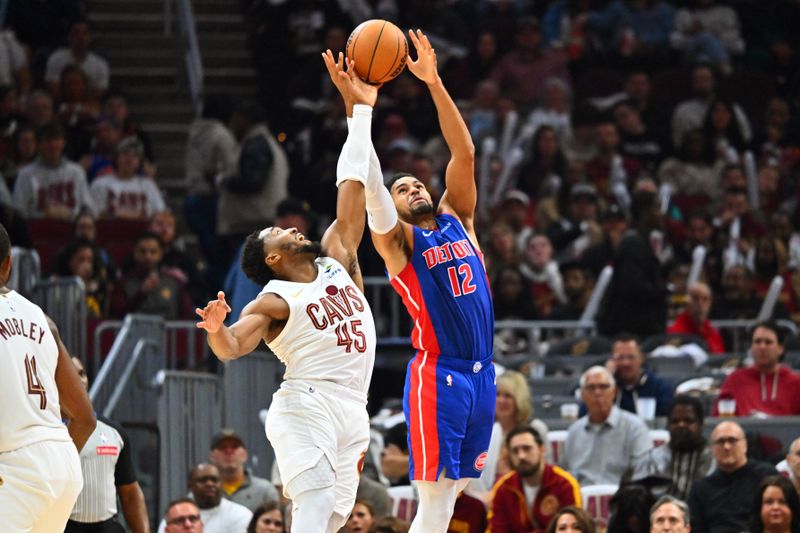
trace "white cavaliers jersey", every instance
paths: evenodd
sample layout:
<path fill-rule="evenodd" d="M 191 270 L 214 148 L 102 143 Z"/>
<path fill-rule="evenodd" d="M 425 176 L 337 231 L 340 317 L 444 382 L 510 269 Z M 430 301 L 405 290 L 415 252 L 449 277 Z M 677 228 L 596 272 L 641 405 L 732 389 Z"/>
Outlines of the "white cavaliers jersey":
<path fill-rule="evenodd" d="M 332 382 L 365 394 L 368 390 L 375 359 L 376 333 L 372 314 L 365 297 L 339 262 L 329 257 L 316 258 L 318 273 L 316 281 L 306 283 L 272 280 L 266 285 L 261 294 L 276 293 L 288 303 L 290 310 L 289 317 L 282 331 L 268 346 L 286 366 L 285 380 L 323 380 Z"/>
<path fill-rule="evenodd" d="M 0 454 L 42 441 L 71 441 L 70 437 L 61 418 L 59 399 L 55 378 L 58 356 L 58 349 L 43 311 L 37 306 L 14 291 L 0 295 Z"/>

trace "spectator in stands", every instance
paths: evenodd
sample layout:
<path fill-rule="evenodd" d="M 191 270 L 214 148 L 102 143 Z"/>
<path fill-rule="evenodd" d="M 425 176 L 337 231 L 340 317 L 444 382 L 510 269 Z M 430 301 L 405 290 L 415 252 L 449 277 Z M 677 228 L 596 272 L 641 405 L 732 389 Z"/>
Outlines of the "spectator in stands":
<path fill-rule="evenodd" d="M 250 232 L 270 225 L 276 217 L 277 206 L 287 195 L 287 184 L 289 173 L 288 159 L 285 152 L 268 128 L 263 110 L 256 104 L 244 102 L 238 106 L 231 119 L 231 129 L 241 146 L 237 171 L 233 175 L 223 176 L 219 183 L 219 195 L 217 229 L 220 245 L 218 252 L 223 265 L 230 265 L 236 251 Z"/>
<path fill-rule="evenodd" d="M 91 36 L 88 21 L 80 19 L 73 21 L 70 25 L 68 33 L 68 48 L 61 48 L 52 53 L 47 61 L 45 79 L 52 95 L 57 99 L 61 98 L 59 79 L 64 68 L 70 65 L 78 66 L 87 76 L 94 97 L 99 98 L 108 90 L 110 73 L 107 61 L 90 50 L 91 42 Z"/>
<path fill-rule="evenodd" d="M 94 130 L 91 152 L 81 157 L 80 162 L 87 174 L 87 179 L 91 183 L 98 177 L 109 175 L 114 173 L 114 168 L 115 150 L 122 138 L 122 131 L 120 126 L 111 116 L 100 116 L 97 121 Z"/>
<path fill-rule="evenodd" d="M 540 317 L 537 313 L 531 291 L 531 284 L 523 275 L 518 267 L 512 266 L 503 266 L 496 274 L 492 285 L 493 303 L 496 320 L 534 320 Z M 527 350 L 527 338 L 524 332 L 512 328 L 496 330 L 495 345 L 503 355 L 511 353 L 519 353 Z"/>
<path fill-rule="evenodd" d="M 725 160 L 717 161 L 710 141 L 704 137 L 701 130 L 690 130 L 682 138 L 682 143 L 674 156 L 667 158 L 658 169 L 658 178 L 661 183 L 668 184 L 676 197 L 675 201 L 682 207 L 695 208 L 707 204 L 709 200 L 716 201 L 720 199 L 720 172 Z"/>
<path fill-rule="evenodd" d="M 132 266 L 124 272 L 113 290 L 111 301 L 111 316 L 121 318 L 131 312 L 159 315 L 168 320 L 189 319 L 193 314 L 193 305 L 186 288 L 186 275 L 177 269 L 163 264 L 165 246 L 161 238 L 156 234 L 148 232 L 139 236 L 134 243 Z"/>
<path fill-rule="evenodd" d="M 97 239 L 96 219 L 93 214 L 83 209 L 74 220 L 73 233 L 73 239 L 84 239 L 90 241 L 93 245 L 96 252 L 110 282 L 116 281 L 118 274 L 118 268 L 111 254 L 103 247 L 98 244 Z"/>
<path fill-rule="evenodd" d="M 545 195 L 552 195 L 564 180 L 567 163 L 566 159 L 559 145 L 559 137 L 554 127 L 547 125 L 540 125 L 526 148 L 526 158 L 520 166 L 517 188 L 529 196 L 538 197 Z"/>
<path fill-rule="evenodd" d="M 649 529 L 649 510 L 655 502 L 655 498 L 648 488 L 637 483 L 622 483 L 613 495 L 608 503 L 610 514 L 608 521 L 608 531 L 624 533 L 647 533 Z"/>
<path fill-rule="evenodd" d="M 714 465 L 711 450 L 703 434 L 703 423 L 704 417 L 702 404 L 698 398 L 688 395 L 677 395 L 671 405 L 667 417 L 667 427 L 670 437 L 668 442 L 649 450 L 637 460 L 631 479 L 635 482 L 659 484 L 665 482 L 667 486 L 666 491 L 669 495 L 683 499 L 687 497 L 692 483 L 710 474 Z"/>
<path fill-rule="evenodd" d="M 487 267 L 487 271 L 490 280 L 494 281 L 497 275 L 502 268 L 509 266 L 517 266 L 519 262 L 519 251 L 516 244 L 515 234 L 512 229 L 506 222 L 496 221 L 488 228 L 488 241 L 484 244 L 483 249 L 484 259 Z"/>
<path fill-rule="evenodd" d="M 159 533 L 163 531 L 166 533 L 204 533 L 204 522 L 201 515 L 201 511 L 196 503 L 191 498 L 184 498 L 170 502 L 162 520 L 163 527 L 159 526 Z"/>
<path fill-rule="evenodd" d="M 566 303 L 555 305 L 547 320 L 578 320 L 582 315 L 591 296 L 593 289 L 593 277 L 591 273 L 581 261 L 571 261 L 563 263 L 560 267 L 560 271 L 563 281 Z"/>
<path fill-rule="evenodd" d="M 26 218 L 47 218 L 72 221 L 83 208 L 93 213 L 95 209 L 83 169 L 64 157 L 65 138 L 63 129 L 58 124 L 51 124 L 38 131 L 39 157 L 32 163 L 20 169 L 13 193 L 14 204 Z"/>
<path fill-rule="evenodd" d="M 481 477 L 477 480 L 472 481 L 470 488 L 471 492 L 485 501 L 489 500 L 489 492 L 497 480 L 508 473 L 511 469 L 505 441 L 506 436 L 512 429 L 521 425 L 529 425 L 534 428 L 544 444 L 545 453 L 549 450 L 548 428 L 541 420 L 533 417 L 533 405 L 530 388 L 524 375 L 516 371 L 509 370 L 497 376 L 497 393 L 495 413 L 495 422 L 493 426 L 489 447 L 484 469 Z"/>
<path fill-rule="evenodd" d="M 285 523 L 284 515 L 277 501 L 272 501 L 259 506 L 253 512 L 253 516 L 247 529 L 247 533 L 289 533 Z"/>
<path fill-rule="evenodd" d="M 33 162 L 37 154 L 36 129 L 28 123 L 22 123 L 15 130 L 11 137 L 10 152 L 7 157 L 0 160 L 0 172 L 9 190 L 13 190 L 19 170 L 23 167 Z"/>
<path fill-rule="evenodd" d="M 595 127 L 596 142 L 599 154 L 586 164 L 586 173 L 588 180 L 596 186 L 601 197 L 614 198 L 622 205 L 621 197 L 626 195 L 628 189 L 641 169 L 641 165 L 637 160 L 622 154 L 620 150 L 620 139 L 617 127 L 611 119 L 600 121 Z"/>
<path fill-rule="evenodd" d="M 600 237 L 599 241 L 587 248 L 579 258 L 586 266 L 596 279 L 605 267 L 612 265 L 616 252 L 623 238 L 629 230 L 628 218 L 618 204 L 611 202 L 600 217 Z"/>
<path fill-rule="evenodd" d="M 717 243 L 712 217 L 705 209 L 692 209 L 685 217 L 685 232 L 684 237 L 674 248 L 676 258 L 683 263 L 691 263 L 693 259 L 693 253 L 697 246 L 702 246 L 706 249 L 705 266 L 705 277 L 718 283 L 721 279 L 721 251 Z"/>
<path fill-rule="evenodd" d="M 716 89 L 716 82 L 714 70 L 708 64 L 699 64 L 692 67 L 691 80 L 692 97 L 678 104 L 673 111 L 671 124 L 673 144 L 676 148 L 682 146 L 685 135 L 692 130 L 700 128 L 709 106 L 715 97 Z M 738 123 L 744 139 L 748 140 L 752 138 L 752 131 L 747 116 L 737 103 L 733 105 L 735 117 Z"/>
<path fill-rule="evenodd" d="M 737 369 L 725 379 L 720 389 L 719 397 L 736 400 L 735 413 L 739 416 L 749 416 L 758 415 L 783 416 L 800 414 L 800 376 L 781 363 L 784 353 L 785 331 L 773 321 L 766 321 L 756 325 L 752 332 L 751 352 L 753 360 L 752 366 Z M 719 399 L 714 410 L 715 416 L 719 411 Z"/>
<path fill-rule="evenodd" d="M 490 531 L 500 533 L 543 532 L 555 514 L 562 508 L 570 505 L 581 506 L 581 496 L 579 484 L 569 472 L 546 462 L 544 441 L 537 431 L 529 426 L 525 425 L 513 428 L 505 438 L 505 447 L 513 470 L 498 480 L 492 491 L 493 495 L 488 518 Z"/>
<path fill-rule="evenodd" d="M 277 490 L 268 480 L 255 476 L 245 466 L 248 460 L 248 454 L 245 443 L 239 435 L 232 429 L 224 429 L 213 438 L 209 455 L 209 460 L 219 471 L 223 497 L 240 504 L 255 512 L 256 508 L 267 502 L 276 502 L 280 499 Z"/>
<path fill-rule="evenodd" d="M 750 460 L 747 456 L 747 443 L 744 432 L 740 426 L 734 422 L 725 421 L 717 425 L 712 432 L 711 437 L 712 450 L 716 464 L 716 470 L 708 476 L 694 482 L 691 487 L 688 499 L 691 515 L 691 530 L 697 533 L 717 533 L 746 530 L 754 509 L 754 503 L 759 484 L 763 478 L 778 473 L 771 465 Z"/>
<path fill-rule="evenodd" d="M 789 476 L 798 492 L 800 495 L 800 438 L 796 438 L 791 444 L 787 453 L 785 460 L 789 469 Z"/>
<path fill-rule="evenodd" d="M 499 86 L 502 94 L 508 95 L 521 110 L 531 109 L 542 96 L 545 80 L 552 77 L 559 79 L 569 87 L 570 79 L 566 64 L 562 55 L 554 51 L 542 49 L 542 37 L 538 21 L 534 18 L 525 17 L 518 20 L 515 35 L 515 46 L 500 59 L 490 76 Z"/>
<path fill-rule="evenodd" d="M 102 416 L 98 415 L 97 425 L 83 449 L 80 457 L 83 476 L 83 488 L 74 506 L 64 533 L 83 533 L 87 531 L 102 531 L 108 532 L 124 530 L 117 519 L 118 508 L 117 501 L 118 496 L 122 513 L 129 531 L 133 533 L 149 533 L 149 522 L 145 498 L 136 476 L 131 458 L 133 453 L 129 437 L 121 424 Z M 89 388 L 89 382 L 84 364 L 76 357 L 71 357 L 72 362 L 87 392 Z"/>
<path fill-rule="evenodd" d="M 679 9 L 674 19 L 674 29 L 670 36 L 671 45 L 682 53 L 690 62 L 709 61 L 726 76 L 732 72 L 732 57 L 744 53 L 745 43 L 739 31 L 739 21 L 736 11 L 727 5 L 718 5 L 715 0 L 696 0 L 696 7 Z"/>
<path fill-rule="evenodd" d="M 35 129 L 37 129 L 54 121 L 55 115 L 54 101 L 51 95 L 47 92 L 40 89 L 35 89 L 30 96 L 26 108 L 26 116 Z"/>
<path fill-rule="evenodd" d="M 578 104 L 572 114 L 572 122 L 571 133 L 568 138 L 563 140 L 563 149 L 566 157 L 569 163 L 584 164 L 596 157 L 598 150 L 594 128 L 595 123 L 598 119 L 596 110 L 590 103 Z"/>
<path fill-rule="evenodd" d="M 453 513 L 448 528 L 448 532 L 471 533 L 485 533 L 488 525 L 486 507 L 483 501 L 469 495 L 462 491 L 458 496 L 456 500 Z"/>
<path fill-rule="evenodd" d="M 754 153 L 757 161 L 763 161 L 772 158 L 780 162 L 782 169 L 797 163 L 798 157 L 795 149 L 800 141 L 792 112 L 792 108 L 787 100 L 776 96 L 767 103 L 762 124 L 753 144 Z"/>
<path fill-rule="evenodd" d="M 373 525 L 369 533 L 408 533 L 410 525 L 409 523 L 398 518 L 390 516 L 385 516 L 385 517 L 378 519 Z"/>
<path fill-rule="evenodd" d="M 601 484 L 605 483 L 618 484 L 624 472 L 635 465 L 635 461 L 651 447 L 651 442 L 646 425 L 641 419 L 629 412 L 622 410 L 614 404 L 616 389 L 613 374 L 603 366 L 593 366 L 581 374 L 580 387 L 582 399 L 588 410 L 587 414 L 569 426 L 562 463 L 565 469 L 569 471 L 584 485 Z"/>
<path fill-rule="evenodd" d="M 218 469 L 212 464 L 199 463 L 192 468 L 189 476 L 188 487 L 199 510 L 206 533 L 230 533 L 246 531 L 253 514 L 248 508 L 221 497 L 221 483 Z M 159 526 L 159 533 L 164 532 L 165 520 Z"/>
<path fill-rule="evenodd" d="M 198 305 L 207 300 L 207 286 L 199 269 L 197 259 L 180 247 L 176 238 L 176 222 L 175 217 L 170 210 L 163 210 L 154 214 L 150 221 L 148 229 L 160 237 L 164 245 L 164 255 L 162 261 L 163 265 L 179 270 L 186 277 L 188 290 L 192 300 Z"/>
<path fill-rule="evenodd" d="M 54 258 L 53 275 L 65 277 L 77 276 L 82 280 L 86 294 L 86 305 L 88 317 L 92 319 L 103 319 L 108 315 L 110 286 L 108 274 L 102 262 L 99 252 L 93 242 L 86 239 L 78 238 L 67 244 Z"/>
<path fill-rule="evenodd" d="M 559 261 L 563 261 L 578 258 L 590 245 L 602 241 L 602 233 L 597 222 L 598 216 L 598 197 L 597 188 L 592 184 L 582 182 L 574 184 L 569 191 L 569 197 L 565 215 L 548 226 L 545 231 L 555 251 Z"/>
<path fill-rule="evenodd" d="M 65 127 L 67 145 L 66 153 L 71 159 L 78 160 L 91 151 L 91 142 L 97 120 L 100 114 L 99 102 L 91 93 L 87 76 L 79 67 L 71 65 L 64 68 L 60 76 L 60 96 L 56 118 Z"/>
<path fill-rule="evenodd" d="M 27 102 L 32 85 L 32 75 L 26 51 L 18 40 L 13 29 L 0 25 L 0 86 L 7 86 L 15 88 L 20 104 Z"/>
<path fill-rule="evenodd" d="M 710 314 L 712 319 L 753 319 L 758 315 L 762 302 L 755 296 L 753 273 L 746 265 L 734 264 L 725 269 L 722 278 L 722 294 L 720 298 L 716 298 Z"/>
<path fill-rule="evenodd" d="M 704 137 L 714 148 L 717 160 L 735 164 L 740 162 L 744 152 L 748 147 L 750 139 L 744 137 L 741 127 L 735 118 L 735 111 L 733 102 L 725 98 L 715 97 L 709 104 L 702 126 Z"/>
<path fill-rule="evenodd" d="M 452 95 L 454 99 L 468 99 L 473 97 L 479 85 L 490 76 L 492 68 L 496 65 L 498 56 L 497 37 L 492 31 L 480 31 L 475 38 L 469 55 L 458 61 L 452 66 L 448 68 L 444 78 L 446 87 L 453 87 Z"/>
<path fill-rule="evenodd" d="M 650 533 L 690 533 L 690 511 L 688 505 L 682 500 L 670 495 L 664 495 L 656 501 L 650 511 Z"/>
<path fill-rule="evenodd" d="M 751 533 L 797 533 L 800 529 L 800 498 L 793 484 L 783 476 L 777 475 L 764 478 L 758 489 L 750 530 Z"/>
<path fill-rule="evenodd" d="M 619 134 L 620 140 L 620 155 L 635 159 L 644 170 L 654 174 L 666 154 L 665 144 L 663 140 L 658 137 L 643 120 L 635 101 L 631 100 L 622 100 L 614 105 L 612 111 Z"/>
<path fill-rule="evenodd" d="M 667 328 L 667 334 L 682 334 L 695 335 L 703 338 L 706 342 L 711 353 L 725 353 L 725 346 L 721 334 L 710 322 L 708 318 L 712 303 L 712 295 L 710 287 L 705 282 L 696 282 L 688 289 L 688 301 L 686 307 L 676 318 L 672 325 Z"/>
<path fill-rule="evenodd" d="M 596 529 L 595 522 L 580 506 L 567 506 L 558 511 L 551 520 L 545 532 L 546 533 L 568 532 L 575 533 L 595 533 Z"/>
<path fill-rule="evenodd" d="M 563 280 L 557 263 L 553 258 L 553 248 L 547 236 L 543 234 L 538 233 L 532 235 L 528 240 L 519 270 L 528 282 L 530 291 L 529 296 L 537 316 L 542 318 L 548 316 L 555 305 L 566 303 Z"/>
<path fill-rule="evenodd" d="M 375 516 L 371 505 L 368 501 L 356 500 L 352 511 L 345 525 L 344 530 L 345 533 L 368 533 L 375 521 Z"/>
<path fill-rule="evenodd" d="M 673 397 L 673 388 L 668 382 L 651 371 L 644 368 L 644 357 L 637 338 L 628 334 L 621 334 L 615 338 L 612 348 L 612 356 L 607 363 L 607 367 L 614 375 L 618 391 L 615 403 L 622 409 L 634 413 L 638 412 L 637 398 L 654 398 L 656 402 L 656 416 L 666 416 Z"/>
<path fill-rule="evenodd" d="M 91 185 L 90 190 L 101 218 L 149 221 L 155 214 L 166 210 L 166 204 L 155 182 L 150 178 L 142 176 L 139 172 L 144 154 L 141 142 L 136 137 L 128 137 L 118 143 L 115 150 L 113 173 L 97 178 Z"/>

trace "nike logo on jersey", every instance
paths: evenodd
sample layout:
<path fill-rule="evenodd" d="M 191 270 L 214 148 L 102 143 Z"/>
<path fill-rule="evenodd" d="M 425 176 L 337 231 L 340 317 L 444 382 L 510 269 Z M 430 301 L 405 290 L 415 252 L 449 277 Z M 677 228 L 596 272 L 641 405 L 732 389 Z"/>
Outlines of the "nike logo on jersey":
<path fill-rule="evenodd" d="M 431 231 L 423 231 L 422 233 L 425 238 L 430 237 L 433 233 L 432 229 Z"/>
<path fill-rule="evenodd" d="M 430 269 L 439 264 L 450 262 L 455 258 L 462 259 L 468 256 L 475 256 L 474 251 L 465 238 L 451 243 L 447 242 L 440 246 L 435 246 L 427 249 L 422 252 L 427 268 Z"/>

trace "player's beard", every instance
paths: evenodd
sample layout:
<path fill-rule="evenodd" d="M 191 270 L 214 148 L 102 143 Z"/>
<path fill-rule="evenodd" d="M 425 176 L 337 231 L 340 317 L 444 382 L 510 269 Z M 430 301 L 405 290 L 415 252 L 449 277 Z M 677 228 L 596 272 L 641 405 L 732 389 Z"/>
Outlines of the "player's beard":
<path fill-rule="evenodd" d="M 433 205 L 425 200 L 425 203 L 421 203 L 418 205 L 412 205 L 411 210 L 410 208 L 411 215 L 415 217 L 419 216 L 428 215 L 433 213 Z"/>
<path fill-rule="evenodd" d="M 320 242 L 316 241 L 309 241 L 300 246 L 297 251 L 303 254 L 311 254 L 315 256 L 319 256 L 322 250 Z"/>

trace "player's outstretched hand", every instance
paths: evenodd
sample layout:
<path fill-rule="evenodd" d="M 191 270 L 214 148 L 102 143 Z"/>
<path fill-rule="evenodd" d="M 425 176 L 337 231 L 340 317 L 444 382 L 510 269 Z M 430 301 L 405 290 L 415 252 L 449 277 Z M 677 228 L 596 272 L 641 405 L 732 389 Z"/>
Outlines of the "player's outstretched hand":
<path fill-rule="evenodd" d="M 339 52 L 336 59 L 329 48 L 322 55 L 325 64 L 332 81 L 342 95 L 348 108 L 354 104 L 364 104 L 374 107 L 377 100 L 379 85 L 374 85 L 368 84 L 359 78 L 356 74 L 353 61 L 349 59 L 345 60 L 343 52 Z"/>
<path fill-rule="evenodd" d="M 226 302 L 224 292 L 218 291 L 217 299 L 209 302 L 204 309 L 197 308 L 196 313 L 203 319 L 195 325 L 200 329 L 204 329 L 210 333 L 216 333 L 222 326 L 227 315 L 232 310 Z"/>
<path fill-rule="evenodd" d="M 437 67 L 437 60 L 435 51 L 432 47 L 428 39 L 421 30 L 417 29 L 416 32 L 413 30 L 409 30 L 409 35 L 417 53 L 417 59 L 413 62 L 409 56 L 407 63 L 408 69 L 418 78 L 427 84 L 436 83 L 439 78 Z"/>

